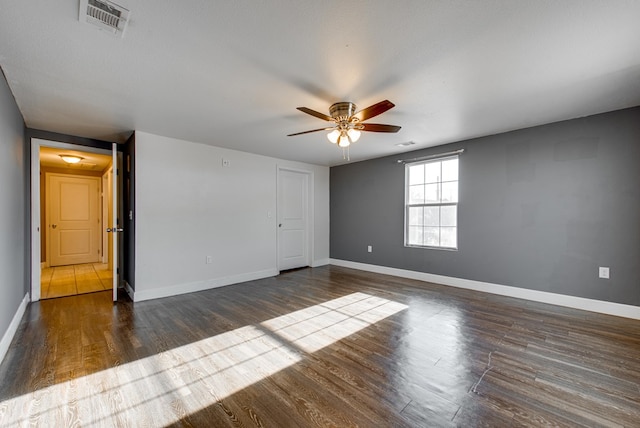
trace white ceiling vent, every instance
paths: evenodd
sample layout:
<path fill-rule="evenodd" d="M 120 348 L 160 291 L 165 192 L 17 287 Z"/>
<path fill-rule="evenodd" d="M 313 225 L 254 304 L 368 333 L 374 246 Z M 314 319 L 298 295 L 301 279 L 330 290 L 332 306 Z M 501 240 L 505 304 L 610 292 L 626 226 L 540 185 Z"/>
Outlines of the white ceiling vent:
<path fill-rule="evenodd" d="M 110 1 L 106 0 L 80 0 L 79 20 L 93 25 L 115 36 L 122 37 L 127 26 L 130 14 L 129 10 Z"/>

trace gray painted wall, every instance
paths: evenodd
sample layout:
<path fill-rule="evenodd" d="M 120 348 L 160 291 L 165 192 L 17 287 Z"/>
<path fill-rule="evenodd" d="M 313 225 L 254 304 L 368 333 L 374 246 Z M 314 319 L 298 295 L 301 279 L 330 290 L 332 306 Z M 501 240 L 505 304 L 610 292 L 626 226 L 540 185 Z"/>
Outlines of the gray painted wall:
<path fill-rule="evenodd" d="M 24 122 L 21 114 L 9 89 L 4 76 L 0 70 L 0 231 L 0 338 L 3 337 L 22 300 L 28 289 L 25 279 L 25 231 L 26 219 L 25 212 L 26 176 L 25 165 Z"/>
<path fill-rule="evenodd" d="M 331 258 L 410 270 L 574 296 L 640 306 L 640 107 L 469 140 L 409 153 L 330 168 Z M 467 150 L 460 156 L 458 233 L 458 251 L 405 248 L 403 242 L 404 212 L 404 165 L 395 163 L 397 159 L 440 153 L 459 148 Z M 598 266 L 611 267 L 611 278 L 606 280 L 598 278 Z M 367 245 L 373 245 L 373 253 L 367 253 Z"/>

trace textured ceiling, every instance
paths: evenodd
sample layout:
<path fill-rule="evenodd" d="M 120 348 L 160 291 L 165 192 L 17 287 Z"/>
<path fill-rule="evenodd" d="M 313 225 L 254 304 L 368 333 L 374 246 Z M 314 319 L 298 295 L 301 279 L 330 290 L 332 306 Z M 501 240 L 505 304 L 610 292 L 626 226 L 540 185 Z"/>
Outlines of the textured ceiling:
<path fill-rule="evenodd" d="M 362 108 L 387 98 L 397 106 L 370 121 L 403 126 L 398 134 L 365 133 L 351 148 L 351 161 L 356 161 L 556 121 L 640 105 L 640 1 L 604 0 L 533 1 L 529 0 L 438 1 L 227 1 L 193 0 L 177 2 L 118 0 L 131 11 L 131 20 L 124 38 L 116 38 L 78 20 L 78 0 L 38 1 L 0 0 L 0 63 L 28 127 L 119 142 L 135 130 L 254 153 L 324 165 L 344 164 L 341 151 L 327 141 L 323 132 L 287 138 L 286 134 L 322 127 L 325 122 L 297 111 L 299 105 L 327 113 L 330 103 L 350 100 Z M 408 148 L 396 147 L 396 143 L 416 142 Z"/>

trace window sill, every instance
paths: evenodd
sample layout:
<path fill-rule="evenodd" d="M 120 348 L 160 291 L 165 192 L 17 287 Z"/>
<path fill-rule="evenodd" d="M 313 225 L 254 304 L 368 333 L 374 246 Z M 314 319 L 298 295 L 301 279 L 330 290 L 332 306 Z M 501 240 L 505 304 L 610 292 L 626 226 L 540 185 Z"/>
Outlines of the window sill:
<path fill-rule="evenodd" d="M 426 249 L 439 250 L 448 251 L 452 251 L 457 252 L 459 248 L 455 247 L 447 247 L 429 246 L 411 245 L 405 244 L 404 246 L 407 248 Z"/>

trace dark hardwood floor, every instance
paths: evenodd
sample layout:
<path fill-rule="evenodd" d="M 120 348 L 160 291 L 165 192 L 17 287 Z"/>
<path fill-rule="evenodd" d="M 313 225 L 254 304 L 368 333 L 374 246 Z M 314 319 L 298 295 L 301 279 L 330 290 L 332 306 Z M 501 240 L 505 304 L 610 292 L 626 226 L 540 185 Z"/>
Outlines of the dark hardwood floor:
<path fill-rule="evenodd" d="M 0 370 L 0 426 L 102 426 L 305 427 L 309 426 L 412 427 L 593 426 L 640 427 L 640 321 L 631 320 L 331 266 L 291 271 L 277 277 L 181 296 L 136 303 L 124 299 L 113 305 L 108 291 L 31 303 Z"/>

